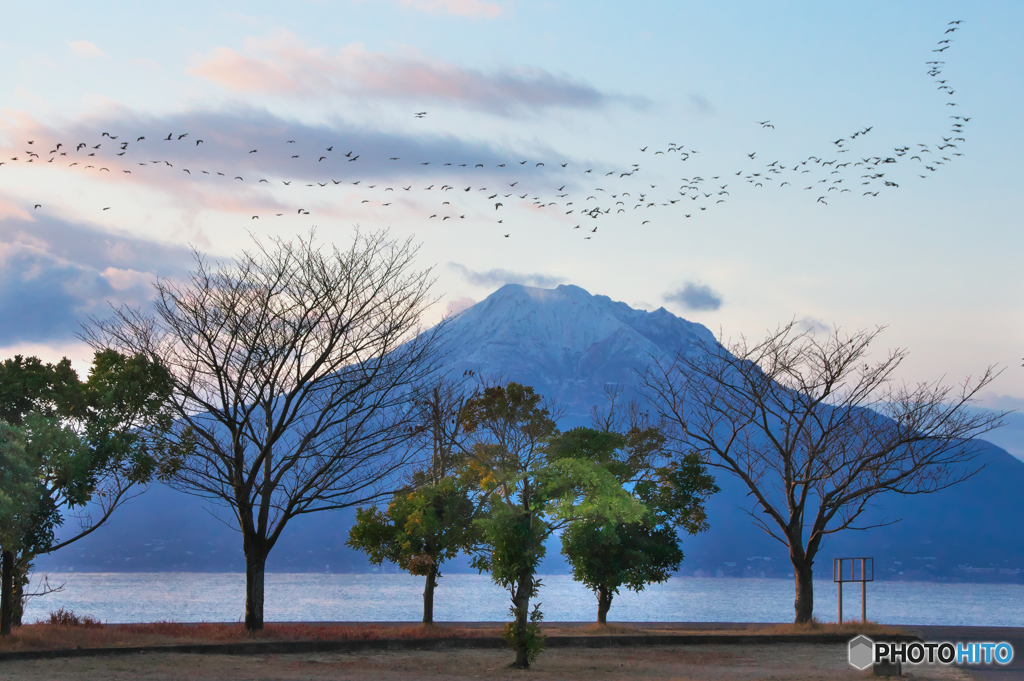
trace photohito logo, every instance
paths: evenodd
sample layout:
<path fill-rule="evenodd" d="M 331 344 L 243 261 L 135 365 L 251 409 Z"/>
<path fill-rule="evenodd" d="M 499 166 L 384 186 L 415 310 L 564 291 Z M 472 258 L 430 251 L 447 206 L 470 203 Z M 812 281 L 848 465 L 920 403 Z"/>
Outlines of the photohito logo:
<path fill-rule="evenodd" d="M 865 636 L 860 635 L 849 642 L 849 663 L 859 670 L 863 670 L 872 665 L 874 656 L 874 642 Z"/>
<path fill-rule="evenodd" d="M 995 664 L 1006 665 L 1012 661 L 1014 652 L 1012 646 L 1005 642 L 994 643 L 990 642 L 961 643 L 941 642 L 876 642 L 862 634 L 849 641 L 848 658 L 850 665 L 862 671 L 873 664 L 888 663 L 933 664 L 937 662 L 943 664 Z"/>

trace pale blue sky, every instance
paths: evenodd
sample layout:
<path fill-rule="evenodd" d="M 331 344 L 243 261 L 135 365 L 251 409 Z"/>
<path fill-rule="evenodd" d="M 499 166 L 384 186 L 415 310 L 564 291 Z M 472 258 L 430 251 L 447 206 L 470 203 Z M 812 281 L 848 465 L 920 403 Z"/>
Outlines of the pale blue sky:
<path fill-rule="evenodd" d="M 1008 368 L 986 397 L 1024 399 L 1020 200 L 1024 5 L 1013 2 L 702 2 L 543 2 L 488 0 L 316 0 L 303 2 L 25 3 L 5 7 L 0 61 L 0 257 L 4 261 L 0 306 L 6 322 L 0 350 L 85 357 L 73 335 L 78 321 L 111 301 L 145 304 L 152 276 L 183 273 L 190 243 L 217 256 L 231 256 L 254 234 L 292 236 L 316 225 L 321 239 L 346 243 L 355 224 L 421 240 L 421 266 L 437 266 L 438 318 L 448 308 L 481 299 L 503 282 L 573 283 L 637 307 L 665 307 L 728 337 L 753 336 L 795 317 L 848 328 L 888 325 L 879 342 L 911 349 L 901 375 L 906 381 L 959 380 L 994 363 Z M 928 144 L 920 162 L 894 150 Z M 952 114 L 970 118 L 960 135 L 951 135 Z M 597 219 L 578 215 L 597 205 L 611 211 Z M 66 156 L 42 167 L 57 142 Z M 926 72 L 933 59 L 945 61 L 938 76 Z M 896 158 L 878 167 L 862 158 Z M 768 173 L 773 160 L 787 170 Z"/>

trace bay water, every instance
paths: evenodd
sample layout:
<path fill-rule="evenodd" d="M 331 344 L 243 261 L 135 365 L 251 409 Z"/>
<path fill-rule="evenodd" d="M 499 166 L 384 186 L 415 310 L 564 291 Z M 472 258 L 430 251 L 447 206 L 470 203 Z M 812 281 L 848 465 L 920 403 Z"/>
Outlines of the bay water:
<path fill-rule="evenodd" d="M 64 585 L 62 591 L 29 600 L 24 621 L 29 624 L 62 607 L 110 623 L 169 621 L 186 622 L 236 622 L 243 618 L 245 576 L 237 573 L 48 573 L 50 586 Z M 265 612 L 267 622 L 374 622 L 378 621 L 419 622 L 422 615 L 423 578 L 402 574 L 301 574 L 267 574 Z M 794 583 L 787 579 L 674 577 L 664 584 L 655 584 L 638 594 L 624 590 L 614 599 L 608 620 L 622 622 L 792 622 Z M 1024 627 L 1024 585 L 879 581 L 868 584 L 868 618 L 885 624 L 1005 626 Z M 435 621 L 508 622 L 509 594 L 483 575 L 451 574 L 443 577 L 435 594 Z M 597 603 L 594 593 L 567 575 L 544 575 L 538 601 L 548 622 L 595 622 Z M 822 621 L 836 621 L 837 590 L 834 582 L 815 581 L 815 616 Z M 860 617 L 860 588 L 851 584 L 844 589 L 844 619 Z"/>

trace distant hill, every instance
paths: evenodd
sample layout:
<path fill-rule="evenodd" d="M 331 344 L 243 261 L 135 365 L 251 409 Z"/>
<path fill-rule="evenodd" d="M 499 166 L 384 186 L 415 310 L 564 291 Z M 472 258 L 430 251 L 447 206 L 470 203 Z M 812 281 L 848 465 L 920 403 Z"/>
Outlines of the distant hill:
<path fill-rule="evenodd" d="M 456 376 L 468 369 L 484 375 L 500 373 L 507 379 L 530 385 L 566 407 L 562 428 L 585 424 L 592 406 L 606 403 L 605 385 L 616 382 L 630 393 L 637 383 L 637 375 L 655 356 L 678 351 L 699 352 L 695 341 L 715 342 L 708 328 L 682 319 L 662 308 L 649 313 L 572 286 L 543 289 L 507 284 L 450 323 L 445 368 Z M 878 579 L 1020 582 L 1024 576 L 1024 535 L 1018 521 L 1024 514 L 1024 464 L 997 446 L 986 444 L 979 460 L 987 465 L 976 477 L 941 493 L 908 497 L 889 495 L 876 498 L 876 506 L 866 514 L 865 523 L 899 520 L 894 524 L 861 532 L 845 531 L 828 539 L 817 561 L 818 575 L 830 574 L 832 556 L 875 556 Z M 37 560 L 37 569 L 55 571 L 240 571 L 244 570 L 239 533 L 204 509 L 203 501 L 159 485 L 124 507 L 109 525 L 73 546 Z M 697 537 L 685 537 L 683 574 L 738 576 L 790 576 L 787 549 L 753 525 L 745 510 L 752 506 L 744 488 L 723 472 L 718 474 L 722 492 L 709 502 L 710 531 Z M 272 572 L 363 572 L 373 570 L 363 556 L 343 546 L 355 512 L 351 510 L 302 517 L 290 523 L 267 563 Z M 554 543 L 541 570 L 548 573 L 568 572 Z M 466 560 L 447 567 L 448 572 L 469 571 Z M 231 519 L 228 509 L 218 509 L 221 519 Z"/>

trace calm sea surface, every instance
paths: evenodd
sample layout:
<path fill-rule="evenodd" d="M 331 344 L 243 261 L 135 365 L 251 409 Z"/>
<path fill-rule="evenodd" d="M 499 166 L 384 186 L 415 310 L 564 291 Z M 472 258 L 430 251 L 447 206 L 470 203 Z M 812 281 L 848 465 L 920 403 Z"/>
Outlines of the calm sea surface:
<path fill-rule="evenodd" d="M 51 586 L 66 584 L 63 591 L 29 601 L 25 622 L 33 622 L 62 607 L 109 622 L 141 622 L 166 620 L 184 622 L 241 620 L 244 608 L 244 574 L 227 573 L 49 573 Z M 267 621 L 417 621 L 421 620 L 423 577 L 389 574 L 272 574 L 267 576 L 265 613 Z M 792 622 L 794 589 L 792 580 L 677 577 L 637 594 L 626 591 L 615 597 L 608 619 L 616 621 Z M 892 624 L 1024 626 L 1024 585 L 952 584 L 904 582 L 876 582 L 868 584 L 868 617 L 874 620 Z M 507 621 L 509 595 L 483 575 L 451 574 L 443 578 L 435 595 L 435 621 Z M 544 577 L 539 599 L 547 621 L 595 621 L 596 597 L 565 574 Z M 836 621 L 836 586 L 830 581 L 815 582 L 815 616 L 824 621 Z M 844 596 L 844 616 L 860 617 L 860 590 L 847 585 Z"/>

